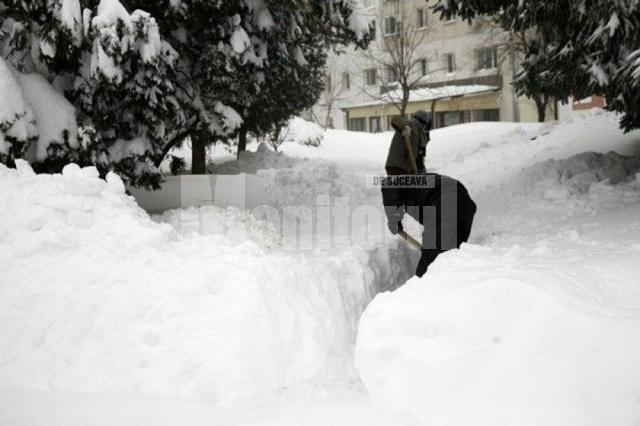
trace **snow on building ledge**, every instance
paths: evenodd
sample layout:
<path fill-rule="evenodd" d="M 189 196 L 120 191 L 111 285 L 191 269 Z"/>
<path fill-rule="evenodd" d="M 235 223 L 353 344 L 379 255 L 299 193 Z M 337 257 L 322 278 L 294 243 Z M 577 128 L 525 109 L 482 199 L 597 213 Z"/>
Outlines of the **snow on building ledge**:
<path fill-rule="evenodd" d="M 498 121 L 502 120 L 500 108 L 501 89 L 497 86 L 491 85 L 447 85 L 439 87 L 421 88 L 411 91 L 405 114 L 412 114 L 419 110 L 424 110 L 433 115 L 434 128 L 446 127 L 452 125 L 475 121 Z M 395 89 L 381 95 L 379 99 L 348 105 L 341 108 L 346 115 L 349 130 L 358 131 L 378 132 L 391 129 L 391 119 L 400 113 L 401 90 Z"/>
<path fill-rule="evenodd" d="M 452 85 L 433 88 L 421 88 L 410 91 L 409 103 L 430 101 L 475 95 L 489 93 L 498 91 L 500 88 L 496 86 L 482 85 Z M 378 99 L 368 102 L 356 103 L 343 106 L 341 110 L 347 110 L 355 108 L 382 105 L 398 103 L 402 97 L 402 90 L 396 89 L 385 93 Z"/>

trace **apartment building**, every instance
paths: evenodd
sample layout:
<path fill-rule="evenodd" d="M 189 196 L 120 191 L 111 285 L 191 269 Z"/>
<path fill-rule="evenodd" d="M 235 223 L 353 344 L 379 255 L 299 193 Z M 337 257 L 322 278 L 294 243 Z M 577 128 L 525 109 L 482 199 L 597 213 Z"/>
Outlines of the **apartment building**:
<path fill-rule="evenodd" d="M 396 70 L 411 65 L 411 90 L 405 113 L 409 114 L 421 109 L 431 113 L 436 128 L 473 121 L 538 121 L 538 115 L 535 102 L 527 98 L 516 96 L 511 83 L 520 58 L 509 35 L 499 29 L 487 19 L 470 24 L 460 19 L 441 21 L 431 8 L 435 2 L 422 0 L 362 0 L 376 29 L 375 39 L 365 53 L 350 47 L 330 54 L 325 93 L 312 111 L 314 119 L 325 126 L 359 131 L 376 132 L 389 130 L 391 117 L 400 114 L 401 89 Z M 399 51 L 398 45 L 390 42 L 400 37 L 408 40 Z M 555 104 L 547 107 L 547 119 L 555 117 Z M 400 67 L 387 65 L 404 62 Z"/>

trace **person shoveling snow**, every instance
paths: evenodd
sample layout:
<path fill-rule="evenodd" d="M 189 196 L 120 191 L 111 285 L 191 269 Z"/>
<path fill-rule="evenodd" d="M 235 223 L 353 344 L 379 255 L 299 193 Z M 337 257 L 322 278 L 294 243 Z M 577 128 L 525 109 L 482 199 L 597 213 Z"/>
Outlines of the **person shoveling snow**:
<path fill-rule="evenodd" d="M 382 185 L 382 196 L 389 229 L 393 235 L 398 234 L 419 247 L 422 254 L 417 266 L 416 275 L 420 278 L 440 253 L 455 248 L 468 240 L 476 210 L 476 206 L 465 187 L 458 181 L 446 176 L 426 172 L 424 161 L 431 128 L 431 119 L 425 111 L 417 111 L 412 118 L 394 117 L 391 124 L 396 131 L 392 140 L 385 166 L 387 176 Z M 424 226 L 421 245 L 414 240 L 404 231 L 402 223 L 405 212 Z"/>

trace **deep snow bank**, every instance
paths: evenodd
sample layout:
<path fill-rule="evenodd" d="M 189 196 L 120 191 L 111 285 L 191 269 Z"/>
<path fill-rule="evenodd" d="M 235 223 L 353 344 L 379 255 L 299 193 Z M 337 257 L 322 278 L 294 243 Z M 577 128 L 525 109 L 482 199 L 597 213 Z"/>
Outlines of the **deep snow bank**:
<path fill-rule="evenodd" d="M 487 248 L 467 246 L 458 253 L 445 255 L 434 265 L 425 279 L 413 279 L 394 293 L 386 293 L 377 297 L 363 315 L 358 337 L 356 362 L 366 386 L 374 398 L 398 409 L 408 409 L 428 424 L 494 425 L 499 424 L 538 425 L 634 425 L 640 417 L 640 313 L 637 296 L 635 309 L 612 308 L 605 289 L 598 291 L 578 273 L 572 277 L 561 265 L 552 266 L 542 253 L 530 259 L 513 252 L 500 255 Z"/>
<path fill-rule="evenodd" d="M 563 160 L 581 153 L 606 153 L 613 150 L 622 155 L 633 155 L 640 154 L 639 133 L 635 132 L 624 134 L 618 127 L 619 119 L 617 115 L 600 110 L 595 110 L 588 113 L 579 114 L 561 122 L 539 123 L 471 123 L 435 130 L 428 151 L 427 168 L 453 176 L 462 181 L 474 192 L 482 191 L 488 186 L 501 184 L 519 176 L 522 170 L 548 160 Z"/>
<path fill-rule="evenodd" d="M 394 262 L 389 251 L 348 247 L 336 253 L 322 256 L 278 250 L 269 227 L 239 213 L 212 207 L 171 212 L 155 223 L 125 194 L 121 180 L 112 174 L 106 182 L 98 178 L 95 169 L 67 166 L 62 175 L 36 175 L 21 161 L 17 171 L 0 166 L 0 332 L 0 389 L 79 391 L 176 395 L 222 404 L 252 401 L 281 390 L 309 385 L 325 386 L 356 380 L 351 360 L 359 316 L 379 288 L 390 289 L 403 267 L 384 267 Z M 246 234 L 227 233 L 224 229 L 244 229 Z"/>

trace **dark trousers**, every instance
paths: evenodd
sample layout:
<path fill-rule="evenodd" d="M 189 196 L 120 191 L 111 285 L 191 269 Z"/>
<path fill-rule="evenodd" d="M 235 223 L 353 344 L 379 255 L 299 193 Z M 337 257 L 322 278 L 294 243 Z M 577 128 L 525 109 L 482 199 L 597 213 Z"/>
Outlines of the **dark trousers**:
<path fill-rule="evenodd" d="M 420 205 L 420 209 L 407 207 L 407 213 L 422 224 L 424 228 L 422 236 L 422 253 L 416 269 L 416 274 L 419 278 L 424 275 L 429 267 L 441 253 L 461 246 L 461 244 L 468 241 L 472 229 L 473 221 L 477 208 L 467 191 L 461 183 L 453 181 L 452 185 L 450 180 L 448 185 L 444 183 L 439 187 L 439 191 L 427 191 L 424 196 L 417 200 Z"/>

